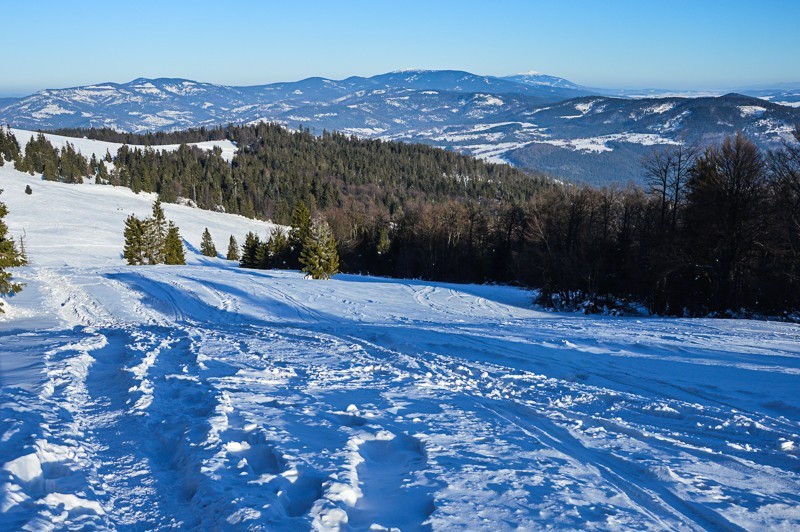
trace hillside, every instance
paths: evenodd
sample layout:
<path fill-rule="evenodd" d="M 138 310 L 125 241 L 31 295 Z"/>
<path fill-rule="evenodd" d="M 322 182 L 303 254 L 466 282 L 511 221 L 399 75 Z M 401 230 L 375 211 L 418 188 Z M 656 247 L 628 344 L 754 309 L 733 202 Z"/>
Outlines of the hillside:
<path fill-rule="evenodd" d="M 422 71 L 412 70 L 338 80 L 311 78 L 295 82 L 245 87 L 232 87 L 179 79 L 138 79 L 122 84 L 112 83 L 42 91 L 0 108 L 0 122 L 24 129 L 41 129 L 103 127 L 132 132 L 169 131 L 228 124 L 277 123 L 290 128 L 306 128 L 315 134 L 336 131 L 368 138 L 424 143 L 484 158 L 493 162 L 510 162 L 522 168 L 548 172 L 561 178 L 597 183 L 641 181 L 640 159 L 655 146 L 686 140 L 703 144 L 716 141 L 741 129 L 764 149 L 779 147 L 800 119 L 796 90 L 787 88 L 745 90 L 746 95 L 690 92 L 679 98 L 673 90 L 616 91 L 583 87 L 561 78 L 539 74 L 500 77 L 482 76 L 460 71 Z"/>
<path fill-rule="evenodd" d="M 202 229 L 208 226 L 220 249 L 229 234 L 264 233 L 270 225 L 232 215 L 166 204 L 167 217 L 175 220 L 189 246 L 188 266 L 126 266 L 120 257 L 123 219 L 128 213 L 147 214 L 152 196 L 117 187 L 52 183 L 5 166 L 0 167 L 0 183 L 13 237 L 24 234 L 31 264 L 13 271 L 26 289 L 9 300 L 0 327 L 0 529 L 47 528 L 137 529 L 178 528 L 251 530 L 344 529 L 491 529 L 547 528 L 792 529 L 800 526 L 799 426 L 800 326 L 786 323 L 741 320 L 622 318 L 541 312 L 531 307 L 532 293 L 511 287 L 449 284 L 341 275 L 328 282 L 305 281 L 298 272 L 243 270 L 223 259 L 203 258 L 196 251 Z"/>

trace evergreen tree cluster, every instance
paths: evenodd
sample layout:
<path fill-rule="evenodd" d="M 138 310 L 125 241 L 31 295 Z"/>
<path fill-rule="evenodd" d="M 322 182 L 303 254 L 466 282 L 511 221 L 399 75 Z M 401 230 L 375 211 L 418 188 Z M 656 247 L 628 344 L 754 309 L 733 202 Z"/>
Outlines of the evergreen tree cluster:
<path fill-rule="evenodd" d="M 151 217 L 142 220 L 131 214 L 125 221 L 124 234 L 125 243 L 123 251 L 123 256 L 129 265 L 161 264 L 176 265 L 185 264 L 185 254 L 182 240 L 178 229 L 172 221 L 167 221 L 160 201 L 156 200 L 153 204 Z"/>
<path fill-rule="evenodd" d="M 224 160 L 219 149 L 205 151 L 184 144 L 176 151 L 159 151 L 157 146 L 144 148 L 121 147 L 113 159 L 115 170 L 97 181 L 129 187 L 134 191 L 157 192 L 164 202 L 176 202 L 179 197 L 190 200 L 201 208 L 229 212 L 289 224 L 293 205 L 303 202 L 313 209 L 348 208 L 353 201 L 362 210 L 379 211 L 384 218 L 401 215 L 406 206 L 423 201 L 438 201 L 450 198 L 466 198 L 507 201 L 529 198 L 545 185 L 545 180 L 527 175 L 507 165 L 495 165 L 453 152 L 422 145 L 359 139 L 341 134 L 324 132 L 318 137 L 303 129 L 293 133 L 278 125 L 263 124 L 143 135 L 121 134 L 105 130 L 59 130 L 58 133 L 147 145 L 155 141 L 172 143 L 227 139 L 236 143 L 239 149 L 231 164 Z"/>
<path fill-rule="evenodd" d="M 0 166 L 3 166 L 6 161 L 15 163 L 15 165 L 19 165 L 22 159 L 20 147 L 15 136 L 11 131 L 9 127 L 0 126 Z"/>
<path fill-rule="evenodd" d="M 24 157 L 18 158 L 15 164 L 17 170 L 32 173 L 42 173 L 44 180 L 61 181 L 68 183 L 83 183 L 83 177 L 92 175 L 89 163 L 69 142 L 60 150 L 56 148 L 47 140 L 43 134 L 40 133 L 30 139 L 25 148 Z"/>
<path fill-rule="evenodd" d="M 299 253 L 292 252 L 286 235 L 281 229 L 276 228 L 263 241 L 254 233 L 248 232 L 243 243 L 240 258 L 240 264 L 241 268 L 262 269 L 285 269 L 298 267 L 299 261 Z"/>
<path fill-rule="evenodd" d="M 328 223 L 321 214 L 317 213 L 313 218 L 309 209 L 303 202 L 295 207 L 292 217 L 292 227 L 288 234 L 276 227 L 265 241 L 261 241 L 259 237 L 251 232 L 247 233 L 242 249 L 240 266 L 244 268 L 271 269 L 301 268 L 311 279 L 328 279 L 339 271 L 339 259 L 336 240 Z"/>
<path fill-rule="evenodd" d="M 49 132 L 56 135 L 78 138 L 87 138 L 107 142 L 132 145 L 155 146 L 169 144 L 195 143 L 208 141 L 229 139 L 231 127 L 218 126 L 210 128 L 203 127 L 177 131 L 161 131 L 141 133 L 132 133 L 120 131 L 109 128 L 65 128 L 55 129 Z"/>

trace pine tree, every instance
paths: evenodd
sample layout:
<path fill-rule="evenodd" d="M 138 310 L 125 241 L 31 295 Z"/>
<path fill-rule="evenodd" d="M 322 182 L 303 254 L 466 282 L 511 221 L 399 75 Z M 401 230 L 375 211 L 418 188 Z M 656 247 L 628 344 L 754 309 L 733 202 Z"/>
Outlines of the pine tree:
<path fill-rule="evenodd" d="M 257 264 L 257 256 L 260 245 L 260 239 L 252 232 L 248 232 L 245 238 L 245 241 L 242 247 L 242 252 L 240 262 L 240 267 L 245 268 L 255 268 Z"/>
<path fill-rule="evenodd" d="M 165 214 L 161 205 L 161 201 L 157 199 L 152 206 L 152 217 L 144 221 L 144 245 L 148 264 L 160 264 L 165 262 L 164 253 L 166 236 L 168 228 Z"/>
<path fill-rule="evenodd" d="M 214 244 L 208 228 L 205 228 L 202 237 L 200 250 L 203 255 L 211 257 L 217 257 L 217 251 Z"/>
<path fill-rule="evenodd" d="M 240 259 L 239 249 L 237 241 L 233 235 L 231 235 L 229 240 L 229 244 L 226 257 L 226 260 L 237 261 Z"/>
<path fill-rule="evenodd" d="M 105 162 L 102 159 L 98 164 L 98 168 L 96 180 L 96 184 L 106 184 L 109 182 L 110 178 Z"/>
<path fill-rule="evenodd" d="M 21 159 L 20 147 L 14 135 L 9 127 L 0 126 L 0 166 L 4 165 L 4 159 L 10 161 L 16 162 Z"/>
<path fill-rule="evenodd" d="M 285 233 L 281 229 L 276 227 L 272 231 L 267 245 L 267 249 L 270 259 L 271 267 L 276 268 L 288 268 L 289 252 L 289 247 L 288 240 Z"/>
<path fill-rule="evenodd" d="M 334 237 L 329 225 L 323 218 L 318 217 L 313 220 L 307 237 L 303 244 L 303 249 L 299 260 L 303 266 L 302 271 L 306 272 L 313 279 L 328 279 L 334 274 L 338 272 L 339 260 Z"/>
<path fill-rule="evenodd" d="M 184 249 L 178 227 L 171 221 L 170 221 L 165 239 L 163 251 L 165 264 L 172 265 L 183 265 L 186 263 Z"/>
<path fill-rule="evenodd" d="M 145 246 L 144 230 L 145 222 L 132 215 L 130 215 L 125 222 L 124 234 L 125 244 L 123 252 L 123 256 L 129 265 L 141 265 L 146 263 L 147 256 Z"/>
<path fill-rule="evenodd" d="M 296 267 L 301 265 L 300 261 L 300 257 L 303 251 L 304 242 L 308 239 L 310 233 L 312 222 L 310 211 L 304 202 L 298 202 L 293 210 L 291 221 L 291 229 L 289 235 L 289 246 L 291 254 L 292 266 Z"/>
<path fill-rule="evenodd" d="M 0 201 L 0 296 L 13 295 L 21 291 L 24 285 L 11 281 L 11 273 L 5 270 L 8 268 L 24 265 L 25 262 L 17 250 L 14 240 L 8 236 L 8 228 L 3 220 L 8 213 L 8 209 L 4 203 Z M 0 301 L 0 313 L 4 312 Z"/>
<path fill-rule="evenodd" d="M 43 179 L 51 181 L 59 181 L 59 175 L 58 162 L 56 158 L 51 157 L 47 157 L 44 161 L 42 173 L 43 175 Z"/>

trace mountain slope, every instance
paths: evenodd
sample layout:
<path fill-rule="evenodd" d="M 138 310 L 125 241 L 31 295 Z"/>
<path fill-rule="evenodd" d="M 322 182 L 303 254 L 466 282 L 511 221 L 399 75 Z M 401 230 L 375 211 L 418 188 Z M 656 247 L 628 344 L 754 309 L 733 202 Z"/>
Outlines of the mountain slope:
<path fill-rule="evenodd" d="M 797 528 L 800 479 L 797 468 L 800 356 L 797 325 L 762 321 L 616 318 L 538 312 L 530 306 L 531 293 L 511 287 L 458 285 L 340 275 L 328 282 L 305 281 L 298 272 L 242 270 L 222 259 L 202 258 L 194 248 L 205 225 L 216 239 L 252 229 L 262 234 L 269 226 L 234 216 L 165 205 L 190 245 L 189 266 L 128 267 L 120 258 L 122 222 L 127 212 L 147 213 L 150 197 L 111 187 L 46 182 L 0 166 L 1 198 L 11 210 L 7 220 L 15 238 L 25 230 L 31 265 L 13 272 L 26 286 L 0 318 L 0 528 L 9 530 L 46 528 L 137 529 L 434 529 L 605 528 L 735 529 Z"/>
<path fill-rule="evenodd" d="M 105 127 L 134 132 L 181 129 L 232 123 L 275 122 L 292 128 L 302 126 L 318 133 L 335 130 L 364 137 L 426 143 L 528 168 L 547 171 L 564 178 L 598 182 L 638 180 L 640 156 L 655 145 L 675 143 L 680 139 L 703 143 L 714 142 L 741 129 L 765 149 L 779 147 L 800 120 L 800 107 L 796 107 L 792 90 L 755 92 L 766 100 L 734 94 L 695 98 L 620 98 L 611 96 L 612 91 L 585 88 L 560 78 L 535 73 L 500 78 L 459 71 L 427 71 L 413 70 L 339 80 L 310 78 L 296 82 L 247 87 L 230 87 L 177 79 L 138 79 L 126 84 L 111 83 L 66 89 L 43 91 L 0 108 L 0 120 L 22 128 Z"/>

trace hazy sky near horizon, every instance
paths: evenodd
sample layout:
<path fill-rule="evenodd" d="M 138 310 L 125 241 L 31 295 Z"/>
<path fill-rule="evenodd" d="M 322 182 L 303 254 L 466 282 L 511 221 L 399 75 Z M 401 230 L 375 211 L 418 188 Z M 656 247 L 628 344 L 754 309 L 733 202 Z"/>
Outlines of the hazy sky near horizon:
<path fill-rule="evenodd" d="M 252 85 L 320 76 L 339 79 L 354 75 L 368 76 L 405 68 L 465 70 L 484 75 L 505 75 L 534 70 L 568 79 L 587 86 L 621 88 L 721 89 L 800 81 L 800 0 L 662 0 L 527 0 L 423 0 L 277 1 L 241 0 L 234 3 L 200 0 L 118 0 L 110 2 L 95 0 L 0 0 L 0 18 L 7 50 L 0 80 L 0 96 L 25 95 L 39 90 L 106 82 L 126 82 L 139 77 L 177 77 L 230 85 Z"/>

